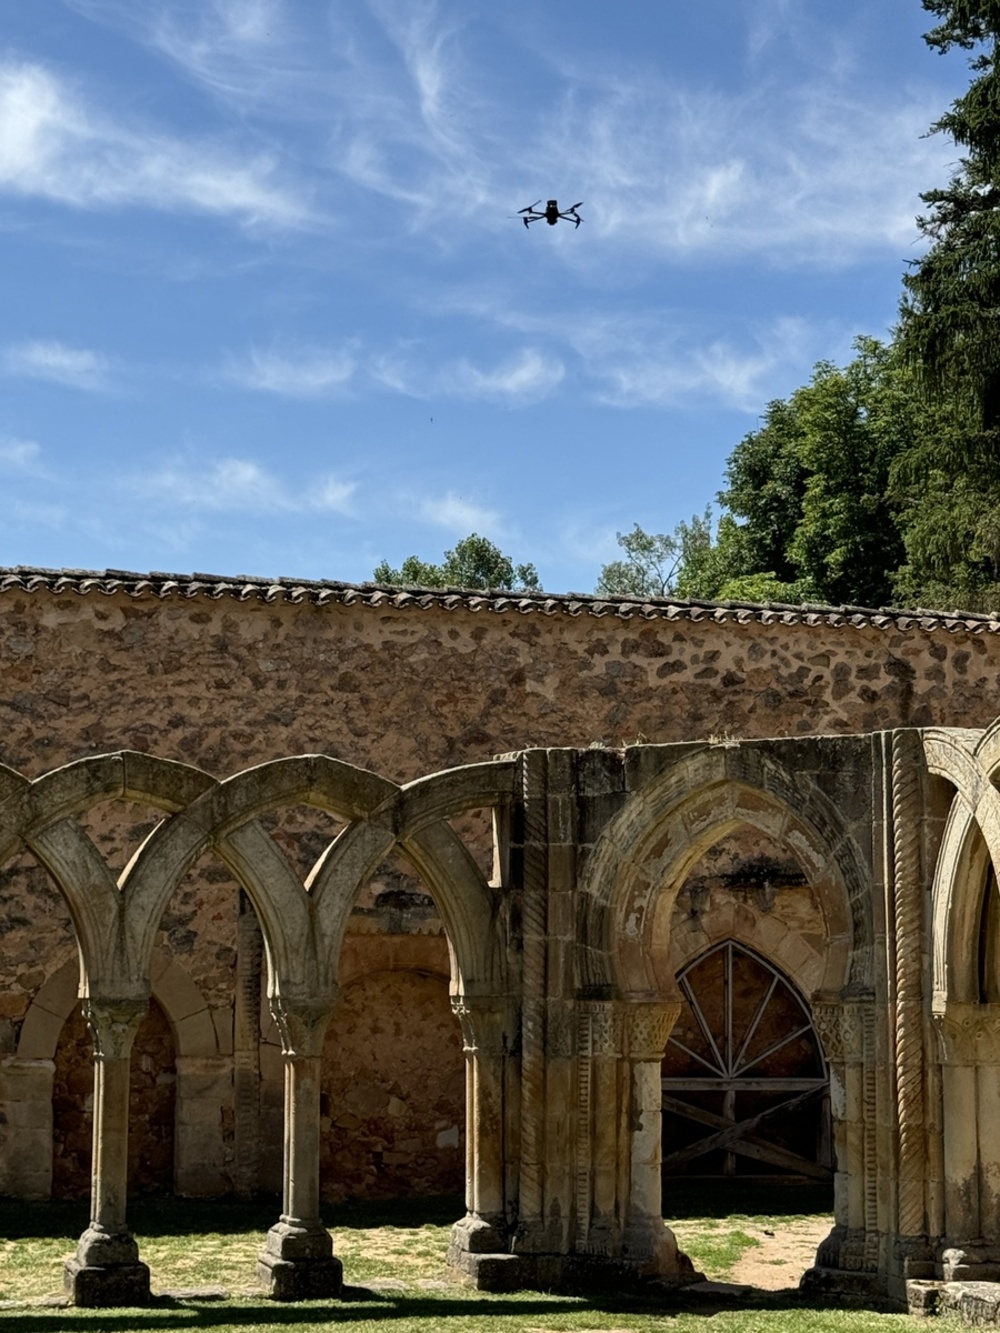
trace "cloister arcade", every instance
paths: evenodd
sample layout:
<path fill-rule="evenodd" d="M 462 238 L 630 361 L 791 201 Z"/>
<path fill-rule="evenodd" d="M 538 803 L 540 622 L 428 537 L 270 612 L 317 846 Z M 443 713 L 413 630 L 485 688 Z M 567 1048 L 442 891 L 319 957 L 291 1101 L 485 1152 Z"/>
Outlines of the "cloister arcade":
<path fill-rule="evenodd" d="M 31 780 L 0 768 L 0 861 L 30 851 L 66 898 L 80 959 L 55 970 L 36 996 L 5 1069 L 8 1109 L 5 1154 L 40 1163 L 51 1153 L 52 1059 L 61 1030 L 79 997 L 95 1043 L 91 1219 L 65 1272 L 78 1304 L 128 1304 L 148 1299 L 150 1277 L 127 1223 L 130 1048 L 152 998 L 169 1021 L 178 1081 L 174 1187 L 193 1194 L 205 1163 L 199 1139 L 224 1100 L 229 1073 L 207 1005 L 178 962 L 156 947 L 157 928 L 177 883 L 207 850 L 219 857 L 243 888 L 261 925 L 270 1007 L 285 1061 L 282 1211 L 264 1240 L 258 1274 L 280 1300 L 339 1293 L 342 1269 L 320 1215 L 321 1061 L 351 909 L 377 866 L 397 848 L 426 883 L 448 932 L 451 1005 L 461 1027 L 466 1061 L 466 1215 L 454 1226 L 449 1260 L 484 1288 L 565 1287 L 643 1277 L 678 1284 L 693 1276 L 670 1231 L 670 1176 L 661 1177 L 662 1062 L 683 1005 L 692 1009 L 688 972 L 715 951 L 728 967 L 760 968 L 766 995 L 735 1023 L 730 1009 L 719 1067 L 734 1098 L 760 1062 L 749 1054 L 772 994 L 813 1044 L 809 1092 L 829 1090 L 837 1220 L 805 1281 L 817 1288 L 901 1295 L 907 1278 L 1000 1277 L 1000 922 L 993 865 L 1000 866 L 1000 729 L 910 729 L 849 737 L 531 750 L 434 774 L 402 786 L 322 754 L 279 759 L 219 780 L 194 767 L 131 751 L 93 756 Z M 697 918 L 678 905 L 685 880 L 710 847 L 747 828 L 794 857 L 816 903 L 812 933 L 737 909 Z M 81 816 L 112 799 L 154 807 L 162 816 L 117 877 L 88 835 Z M 326 812 L 343 823 L 303 879 L 261 821 L 266 812 L 294 805 Z M 492 812 L 495 873 L 487 877 L 456 827 L 458 815 Z M 705 1136 L 731 1150 L 734 1118 L 703 1112 Z"/>

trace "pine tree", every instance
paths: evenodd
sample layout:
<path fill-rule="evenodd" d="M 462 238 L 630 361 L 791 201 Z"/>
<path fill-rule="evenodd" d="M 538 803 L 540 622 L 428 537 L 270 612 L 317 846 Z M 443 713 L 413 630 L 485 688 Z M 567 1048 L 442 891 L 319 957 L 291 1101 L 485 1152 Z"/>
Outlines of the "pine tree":
<path fill-rule="evenodd" d="M 967 91 L 930 129 L 947 135 L 966 152 L 948 186 L 922 194 L 929 213 L 918 218 L 918 226 L 932 244 L 905 276 L 899 340 L 902 350 L 913 365 L 929 397 L 943 396 L 968 408 L 970 429 L 956 445 L 956 462 L 982 466 L 996 446 L 994 433 L 1000 426 L 1000 67 L 1000 1 L 990 0 L 923 0 L 924 7 L 943 21 L 924 36 L 929 45 L 943 54 L 956 46 L 975 52 L 969 63 L 976 76 Z M 987 467 L 991 481 L 996 479 L 994 467 Z"/>

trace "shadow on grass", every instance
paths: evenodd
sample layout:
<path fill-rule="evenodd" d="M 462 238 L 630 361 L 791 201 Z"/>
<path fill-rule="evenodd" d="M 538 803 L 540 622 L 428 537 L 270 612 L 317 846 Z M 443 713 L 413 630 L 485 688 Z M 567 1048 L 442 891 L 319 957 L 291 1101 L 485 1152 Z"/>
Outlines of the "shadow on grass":
<path fill-rule="evenodd" d="M 663 1318 L 691 1313 L 708 1318 L 726 1308 L 760 1312 L 796 1309 L 818 1311 L 836 1305 L 761 1291 L 754 1297 L 737 1302 L 695 1303 L 678 1294 L 652 1297 L 560 1298 L 532 1292 L 503 1297 L 429 1296 L 403 1294 L 367 1294 L 367 1298 L 282 1305 L 266 1300 L 232 1303 L 177 1302 L 163 1297 L 146 1309 L 74 1311 L 74 1325 L 98 1327 L 102 1333 L 123 1333 L 190 1328 L 288 1327 L 359 1323 L 391 1326 L 397 1320 L 426 1320 L 431 1327 L 458 1318 L 483 1321 L 493 1316 L 508 1318 L 541 1318 L 579 1314 L 596 1316 L 647 1315 Z M 37 1333 L 65 1333 L 67 1324 L 65 1311 L 31 1311 L 23 1326 Z"/>
<path fill-rule="evenodd" d="M 130 1201 L 128 1215 L 130 1228 L 139 1237 L 266 1232 L 278 1219 L 281 1204 L 277 1198 L 261 1197 L 249 1201 L 184 1199 L 173 1196 L 143 1196 Z M 465 1208 L 460 1196 L 347 1202 L 323 1207 L 323 1221 L 331 1228 L 368 1229 L 382 1227 L 416 1228 L 425 1225 L 449 1225 L 465 1214 Z M 89 1204 L 84 1200 L 40 1202 L 0 1199 L 0 1238 L 19 1239 L 61 1237 L 73 1242 L 88 1225 Z"/>

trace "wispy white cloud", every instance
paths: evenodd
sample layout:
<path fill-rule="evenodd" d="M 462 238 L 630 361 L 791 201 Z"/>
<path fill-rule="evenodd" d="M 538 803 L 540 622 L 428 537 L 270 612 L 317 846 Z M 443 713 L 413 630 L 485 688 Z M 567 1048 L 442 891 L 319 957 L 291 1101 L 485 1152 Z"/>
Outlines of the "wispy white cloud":
<path fill-rule="evenodd" d="M 465 535 L 472 531 L 499 534 L 501 523 L 499 512 L 469 500 L 449 490 L 444 496 L 424 498 L 419 505 L 419 515 L 426 522 Z"/>
<path fill-rule="evenodd" d="M 560 358 L 526 346 L 491 368 L 482 368 L 465 357 L 432 365 L 427 357 L 419 360 L 411 350 L 371 357 L 369 369 L 374 382 L 392 391 L 423 399 L 447 397 L 470 401 L 494 402 L 513 407 L 526 406 L 546 398 L 557 389 L 565 374 L 565 368 Z"/>
<path fill-rule="evenodd" d="M 602 270 L 609 265 L 757 257 L 772 265 L 832 266 L 912 244 L 919 190 L 944 175 L 951 153 L 944 141 L 920 137 L 939 111 L 939 93 L 922 93 L 889 80 L 860 94 L 845 76 L 851 39 L 832 21 L 806 16 L 796 0 L 759 0 L 749 14 L 749 50 L 774 62 L 757 70 L 753 82 L 728 89 L 640 69 L 609 71 L 607 62 L 575 60 L 560 51 L 529 53 L 549 66 L 537 96 L 518 106 L 491 94 L 489 34 L 480 18 L 434 0 L 375 0 L 309 11 L 273 0 L 167 0 L 150 7 L 128 0 L 68 0 L 78 11 L 123 28 L 240 116 L 244 125 L 265 124 L 281 140 L 291 124 L 297 125 L 296 153 L 308 157 L 311 178 L 332 209 L 357 208 L 357 195 L 344 202 L 340 181 L 399 205 L 392 217 L 448 246 L 512 225 L 508 210 L 520 205 L 524 180 L 573 181 L 574 197 L 586 200 L 587 244 L 567 245 L 554 236 L 552 251 L 563 263 Z M 805 36 L 769 51 L 794 17 L 808 24 Z M 253 178 L 258 190 L 275 189 L 266 160 Z M 280 208 L 296 203 L 279 192 Z M 446 204 L 450 226 L 440 226 Z"/>
<path fill-rule="evenodd" d="M 33 476 L 45 475 L 41 462 L 41 446 L 36 442 L 0 435 L 0 470 L 12 473 Z"/>
<path fill-rule="evenodd" d="M 32 340 L 17 344 L 12 344 L 0 350 L 0 372 L 11 377 L 38 379 L 88 391 L 99 391 L 108 388 L 111 364 L 107 357 L 90 349 L 70 347 L 56 340 Z"/>
<path fill-rule="evenodd" d="M 346 389 L 359 366 L 353 346 L 349 346 L 324 350 L 310 349 L 289 354 L 253 348 L 244 360 L 231 359 L 226 369 L 227 377 L 243 387 L 258 391 L 293 397 L 317 397 Z"/>
<path fill-rule="evenodd" d="M 301 192 L 281 182 L 274 158 L 260 152 L 252 157 L 221 142 L 177 136 L 92 107 L 77 90 L 39 63 L 8 61 L 0 65 L 0 191 L 37 197 L 84 209 L 136 206 L 173 211 L 189 211 L 234 217 L 244 223 L 284 228 L 302 225 L 311 212 Z"/>
<path fill-rule="evenodd" d="M 796 316 L 777 316 L 753 322 L 731 320 L 724 334 L 706 328 L 704 318 L 676 308 L 610 312 L 596 307 L 579 310 L 556 308 L 540 312 L 511 304 L 506 292 L 460 291 L 439 294 L 441 307 L 515 332 L 551 349 L 539 355 L 542 364 L 573 368 L 574 382 L 595 400 L 619 407 L 716 405 L 757 413 L 763 400 L 787 391 L 787 376 L 805 376 L 820 357 L 850 353 L 853 331 Z"/>
<path fill-rule="evenodd" d="M 552 393 L 562 381 L 565 372 L 563 364 L 553 356 L 547 356 L 533 348 L 527 348 L 498 366 L 485 371 L 464 359 L 441 371 L 439 383 L 442 390 L 461 398 L 502 402 L 512 405 L 523 405 L 538 401 Z"/>
<path fill-rule="evenodd" d="M 158 507 L 210 511 L 229 511 L 247 513 L 304 513 L 310 511 L 349 514 L 357 485 L 326 474 L 294 489 L 276 475 L 252 460 L 236 458 L 223 458 L 207 464 L 198 464 L 184 460 L 171 460 L 147 475 L 132 477 L 129 487 L 156 502 Z"/>
<path fill-rule="evenodd" d="M 613 321 L 606 327 L 593 326 L 578 342 L 596 386 L 598 400 L 621 407 L 649 406 L 670 407 L 709 401 L 755 414 L 769 394 L 769 380 L 778 372 L 798 363 L 805 372 L 813 359 L 809 350 L 822 344 L 805 320 L 785 318 L 744 333 L 743 339 L 717 337 L 701 341 L 676 329 L 669 335 L 649 324 L 624 328 Z"/>
<path fill-rule="evenodd" d="M 58 531 L 69 525 L 70 513 L 66 506 L 59 503 L 27 500 L 16 498 L 9 505 L 8 513 L 13 522 L 28 528 L 44 527 Z"/>

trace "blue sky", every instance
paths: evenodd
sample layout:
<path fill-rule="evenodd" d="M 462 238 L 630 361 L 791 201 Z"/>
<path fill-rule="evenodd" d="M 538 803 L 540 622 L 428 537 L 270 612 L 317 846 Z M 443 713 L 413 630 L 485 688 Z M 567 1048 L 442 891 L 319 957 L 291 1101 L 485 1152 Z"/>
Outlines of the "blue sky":
<path fill-rule="evenodd" d="M 904 265 L 918 253 L 919 192 L 946 180 L 955 146 L 924 131 L 969 82 L 963 56 L 940 58 L 920 40 L 932 19 L 912 0 L 201 0 L 0 0 L 0 563 L 365 580 L 380 559 L 435 558 L 473 529 L 538 567 L 546 589 L 590 591 L 620 529 L 667 531 L 715 498 L 727 455 L 772 400 L 803 384 L 817 359 L 847 360 L 855 334 L 884 335 L 893 324 Z M 546 197 L 582 203 L 583 226 L 521 226 L 516 210 Z"/>

